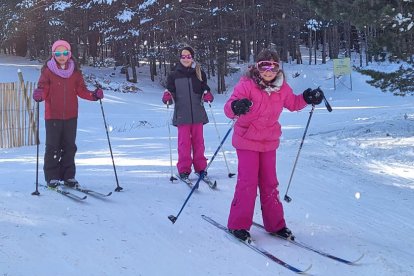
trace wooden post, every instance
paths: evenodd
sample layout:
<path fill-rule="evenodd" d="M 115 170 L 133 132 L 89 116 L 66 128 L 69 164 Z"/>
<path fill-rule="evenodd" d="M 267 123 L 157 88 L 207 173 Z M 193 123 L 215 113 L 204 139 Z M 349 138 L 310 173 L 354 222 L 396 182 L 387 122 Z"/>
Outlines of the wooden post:
<path fill-rule="evenodd" d="M 4 98 L 4 84 L 0 84 L 0 125 L 0 148 L 3 148 L 4 146 L 5 128 L 4 126 L 3 115 L 4 112 L 3 107 L 5 101 Z"/>
<path fill-rule="evenodd" d="M 10 110 L 9 103 L 9 95 L 8 91 L 10 88 L 10 84 L 7 84 L 7 86 L 5 96 L 6 96 L 5 101 L 4 108 L 5 106 L 5 121 L 6 123 L 5 128 L 7 132 L 6 145 L 4 145 L 8 148 L 9 146 L 11 134 L 10 136 L 10 127 L 9 122 L 10 124 L 9 117 L 9 108 Z"/>
<path fill-rule="evenodd" d="M 25 97 L 26 101 L 26 106 L 29 116 L 30 124 L 32 132 L 33 133 L 37 132 L 36 131 L 36 127 L 34 117 L 34 113 L 32 109 L 31 108 L 31 100 L 28 96 L 27 90 L 27 86 L 24 81 L 22 72 L 19 69 L 18 74 L 18 75 L 20 82 L 21 87 L 23 91 L 23 96 Z M 33 140 L 31 139 L 30 139 L 31 141 Z"/>

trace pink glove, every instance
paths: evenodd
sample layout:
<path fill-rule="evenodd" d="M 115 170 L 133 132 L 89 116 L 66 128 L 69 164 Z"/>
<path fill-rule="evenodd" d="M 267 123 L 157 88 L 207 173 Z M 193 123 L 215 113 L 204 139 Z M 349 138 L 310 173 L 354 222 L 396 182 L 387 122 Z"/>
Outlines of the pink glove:
<path fill-rule="evenodd" d="M 43 89 L 37 88 L 36 88 L 33 93 L 33 99 L 37 102 L 42 102 L 43 100 Z"/>
<path fill-rule="evenodd" d="M 166 104 L 171 105 L 173 103 L 172 100 L 172 94 L 167 90 L 166 90 L 163 95 L 162 100 L 163 103 Z"/>
<path fill-rule="evenodd" d="M 97 88 L 94 92 L 93 94 L 96 100 L 103 99 L 104 97 L 103 90 L 101 88 Z"/>
<path fill-rule="evenodd" d="M 213 102 L 214 98 L 213 94 L 209 91 L 205 91 L 207 92 L 204 92 L 204 94 L 203 98 L 204 102 Z"/>

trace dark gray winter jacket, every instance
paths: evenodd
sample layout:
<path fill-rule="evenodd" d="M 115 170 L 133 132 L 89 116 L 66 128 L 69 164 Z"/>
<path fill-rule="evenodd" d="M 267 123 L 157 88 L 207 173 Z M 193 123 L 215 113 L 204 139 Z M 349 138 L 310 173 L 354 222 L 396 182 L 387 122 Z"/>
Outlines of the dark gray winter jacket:
<path fill-rule="evenodd" d="M 173 120 L 173 125 L 176 126 L 184 124 L 190 124 L 201 123 L 205 124 L 208 123 L 208 119 L 202 100 L 203 91 L 211 91 L 207 83 L 206 75 L 202 70 L 202 77 L 203 81 L 201 81 L 197 78 L 196 73 L 194 68 L 188 68 L 179 63 L 176 67 L 175 71 L 171 72 L 167 81 L 167 88 L 172 94 L 175 102 Z"/>

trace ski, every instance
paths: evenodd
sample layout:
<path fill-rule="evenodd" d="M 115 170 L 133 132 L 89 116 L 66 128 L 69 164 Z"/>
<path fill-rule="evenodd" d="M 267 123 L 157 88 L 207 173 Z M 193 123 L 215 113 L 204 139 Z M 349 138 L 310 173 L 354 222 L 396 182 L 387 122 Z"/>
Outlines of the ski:
<path fill-rule="evenodd" d="M 56 192 L 60 194 L 75 200 L 81 201 L 86 199 L 87 197 L 86 195 L 82 197 L 65 190 L 60 189 L 58 185 L 55 189 L 46 185 L 40 184 L 40 186 L 42 186 L 48 189 Z"/>
<path fill-rule="evenodd" d="M 209 187 L 210 188 L 212 189 L 216 189 L 217 187 L 217 181 L 212 181 L 206 174 L 201 180 L 206 183 Z M 199 177 L 199 175 L 200 174 L 196 173 L 195 174 Z"/>
<path fill-rule="evenodd" d="M 106 194 L 95 191 L 94 190 L 81 188 L 80 186 L 76 186 L 74 187 L 68 187 L 77 191 L 90 195 L 100 197 L 107 197 L 111 195 L 113 193 L 111 192 L 110 192 Z"/>
<path fill-rule="evenodd" d="M 283 261 L 275 256 L 269 252 L 257 246 L 252 243 L 248 243 L 243 241 L 236 238 L 234 238 L 251 249 L 264 256 L 268 258 L 274 262 L 288 269 L 293 272 L 295 272 L 299 274 L 304 274 L 308 271 L 309 271 L 312 266 L 311 264 L 308 268 L 307 268 L 303 270 L 297 268 Z M 203 215 L 202 214 L 202 218 L 218 228 L 224 231 L 233 237 L 234 237 L 231 233 L 228 228 L 222 225 L 211 218 L 207 216 Z"/>
<path fill-rule="evenodd" d="M 333 255 L 314 248 L 301 242 L 295 241 L 297 240 L 292 240 L 279 236 L 275 234 L 271 234 L 271 236 L 279 238 L 287 241 L 293 244 L 306 250 L 314 252 L 320 255 L 334 260 L 348 265 L 354 265 L 364 257 L 363 253 L 360 257 L 353 261 L 347 260 Z M 253 221 L 253 225 L 259 228 L 264 229 L 264 226 L 258 223 L 254 222 Z"/>

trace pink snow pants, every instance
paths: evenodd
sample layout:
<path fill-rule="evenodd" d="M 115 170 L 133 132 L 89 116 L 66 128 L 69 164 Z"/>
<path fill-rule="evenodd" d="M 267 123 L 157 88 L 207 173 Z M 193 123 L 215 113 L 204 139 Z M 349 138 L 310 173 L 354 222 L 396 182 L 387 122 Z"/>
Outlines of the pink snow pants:
<path fill-rule="evenodd" d="M 265 152 L 261 152 L 246 150 L 237 150 L 238 160 L 238 178 L 228 220 L 228 228 L 232 230 L 241 229 L 249 230 L 252 224 L 257 193 L 257 187 L 259 187 L 262 216 L 265 230 L 269 232 L 275 232 L 286 226 L 282 204 L 279 198 L 278 183 L 276 173 L 276 150 Z"/>
<path fill-rule="evenodd" d="M 207 160 L 204 155 L 205 149 L 204 145 L 203 130 L 203 123 L 197 124 L 187 124 L 178 126 L 178 157 L 177 168 L 179 173 L 191 173 L 191 167 L 193 164 L 195 172 L 198 172 L 205 169 L 207 165 Z"/>

